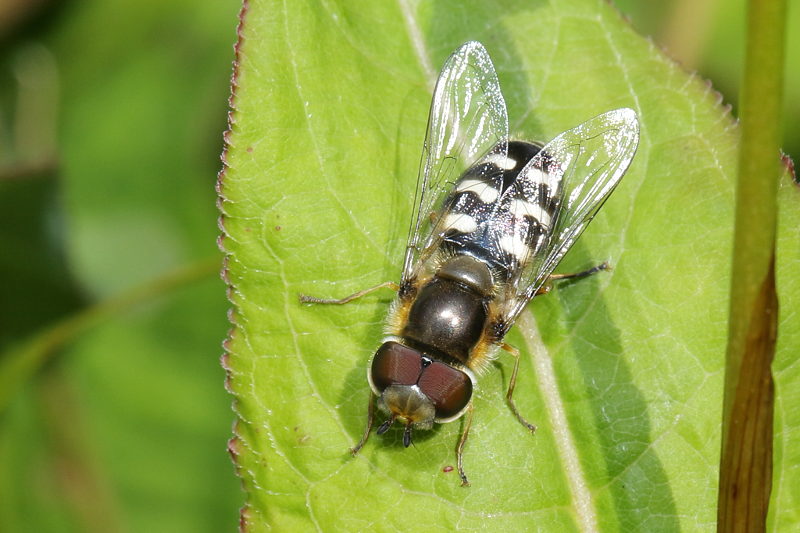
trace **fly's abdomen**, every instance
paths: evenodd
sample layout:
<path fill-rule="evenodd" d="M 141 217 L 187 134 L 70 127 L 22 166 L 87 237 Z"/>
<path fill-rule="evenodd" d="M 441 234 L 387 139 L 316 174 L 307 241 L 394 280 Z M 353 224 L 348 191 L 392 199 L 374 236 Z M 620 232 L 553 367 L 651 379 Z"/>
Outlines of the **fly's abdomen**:
<path fill-rule="evenodd" d="M 438 228 L 443 237 L 445 247 L 453 253 L 470 255 L 483 261 L 497 270 L 512 275 L 510 271 L 520 268 L 541 245 L 557 211 L 556 191 L 550 189 L 548 173 L 531 167 L 521 174 L 528 164 L 541 150 L 538 145 L 521 141 L 510 141 L 505 154 L 492 152 L 467 170 L 442 204 L 442 218 Z"/>

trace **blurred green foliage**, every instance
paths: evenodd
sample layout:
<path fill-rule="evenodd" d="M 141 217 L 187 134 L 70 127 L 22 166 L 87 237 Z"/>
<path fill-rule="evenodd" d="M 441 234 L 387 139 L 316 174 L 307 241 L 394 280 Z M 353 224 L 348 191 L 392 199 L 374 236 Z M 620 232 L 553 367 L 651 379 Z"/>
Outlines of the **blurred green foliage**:
<path fill-rule="evenodd" d="M 671 0 L 664 2 L 643 2 L 635 0 L 615 0 L 617 7 L 630 18 L 632 24 L 641 34 L 652 37 L 656 45 L 661 47 L 688 71 L 695 71 L 713 85 L 714 89 L 720 92 L 725 103 L 731 105 L 735 115 L 744 63 L 747 0 Z M 796 161 L 800 158 L 800 68 L 800 12 L 800 2 L 788 2 L 785 83 L 783 99 L 784 117 L 783 123 L 784 133 L 783 150 Z"/>
<path fill-rule="evenodd" d="M 125 290 L 134 290 L 179 268 L 219 261 L 214 187 L 226 118 L 239 1 L 193 2 L 169 1 L 6 3 L 0 58 L 0 280 L 0 337 L 3 365 L 40 331 L 106 301 Z M 76 337 L 77 328 L 61 331 L 70 342 L 57 348 L 40 372 L 22 387 L 0 414 L 0 531 L 221 531 L 234 529 L 242 495 L 225 447 L 233 417 L 218 360 L 227 326 L 225 316 L 228 306 L 217 266 L 205 269 L 204 281 L 182 284 L 180 277 L 141 306 L 101 309 L 98 325 Z"/>
<path fill-rule="evenodd" d="M 0 307 L 0 358 L 7 358 L 38 333 L 119 293 L 218 255 L 214 183 L 221 151 L 239 1 L 207 2 L 141 0 L 67 2 L 12 0 L 0 6 Z M 217 359 L 227 326 L 224 287 L 211 273 L 204 282 L 176 285 L 146 304 L 108 314 L 105 321 L 56 350 L 47 364 L 14 395 L 0 418 L 0 531 L 221 531 L 233 529 L 242 496 L 224 447 L 233 417 Z M 623 0 L 616 3 L 637 29 L 668 48 L 688 68 L 713 81 L 727 103 L 735 103 L 743 53 L 744 1 L 699 3 L 676 0 L 656 4 Z M 800 156 L 800 71 L 788 68 L 786 97 L 786 152 Z M 796 65 L 800 46 L 800 4 L 790 4 L 788 62 Z"/>

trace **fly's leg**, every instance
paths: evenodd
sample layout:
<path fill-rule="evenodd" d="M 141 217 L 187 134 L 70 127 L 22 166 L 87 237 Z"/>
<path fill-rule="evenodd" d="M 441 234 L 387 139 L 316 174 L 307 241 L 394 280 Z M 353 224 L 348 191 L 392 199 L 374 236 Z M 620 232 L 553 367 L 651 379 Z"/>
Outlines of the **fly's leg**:
<path fill-rule="evenodd" d="M 341 299 L 334 299 L 320 298 L 302 294 L 298 295 L 301 303 L 325 304 L 331 304 L 342 305 L 369 294 L 383 288 L 390 288 L 396 291 L 400 288 L 396 282 L 387 281 L 366 289 L 357 292 Z M 368 411 L 367 424 L 360 440 L 350 451 L 354 456 L 358 454 L 369 438 L 374 421 L 374 403 L 372 394 L 370 394 L 368 406 Z"/>
<path fill-rule="evenodd" d="M 550 282 L 546 282 L 536 291 L 535 296 L 537 296 L 547 294 L 552 290 L 552 286 Z"/>
<path fill-rule="evenodd" d="M 520 355 L 519 350 L 512 346 L 501 342 L 500 347 L 514 356 L 515 362 L 506 396 L 507 402 L 514 415 L 515 415 L 520 423 L 533 433 L 536 430 L 536 426 L 528 422 L 520 413 L 513 399 L 513 394 L 515 387 L 520 361 Z"/>
<path fill-rule="evenodd" d="M 383 288 L 390 288 L 395 291 L 399 291 L 400 287 L 397 283 L 391 281 L 387 281 L 366 289 L 357 292 L 341 299 L 334 299 L 320 298 L 303 294 L 299 294 L 300 303 L 329 304 L 333 304 L 342 305 L 369 294 Z"/>
<path fill-rule="evenodd" d="M 586 277 L 601 271 L 607 270 L 611 270 L 611 266 L 606 262 L 602 263 L 586 270 L 574 273 L 564 274 L 551 274 L 548 279 L 548 281 L 554 281 L 568 279 L 578 279 Z"/>
<path fill-rule="evenodd" d="M 540 287 L 536 293 L 536 296 L 549 293 L 552 288 L 552 283 L 556 281 L 572 279 L 580 279 L 594 274 L 601 271 L 607 270 L 611 270 L 611 267 L 606 261 L 601 264 L 593 267 L 586 270 L 574 273 L 562 274 L 551 274 L 547 279 L 545 283 Z"/>
<path fill-rule="evenodd" d="M 467 410 L 467 417 L 465 421 L 463 430 L 456 449 L 457 467 L 461 481 L 461 486 L 466 487 L 470 485 L 463 468 L 463 450 L 468 437 L 473 418 L 473 405 L 470 403 Z"/>
<path fill-rule="evenodd" d="M 370 393 L 368 407 L 368 411 L 367 424 L 365 428 L 363 436 L 360 440 L 355 446 L 350 449 L 351 454 L 354 456 L 358 454 L 367 441 L 370 435 L 374 420 L 374 403 L 372 393 Z"/>
<path fill-rule="evenodd" d="M 527 428 L 532 432 L 536 431 L 536 426 L 528 422 L 520 413 L 513 399 L 513 394 L 515 387 L 520 361 L 520 353 L 516 348 L 505 343 L 500 343 L 500 347 L 514 356 L 515 362 L 506 396 L 507 401 L 510 408 L 521 424 Z M 565 274 L 552 274 L 548 277 L 547 282 L 538 289 L 536 295 L 546 294 L 551 291 L 553 281 L 583 278 L 604 270 L 610 270 L 610 265 L 606 262 L 581 272 Z"/>

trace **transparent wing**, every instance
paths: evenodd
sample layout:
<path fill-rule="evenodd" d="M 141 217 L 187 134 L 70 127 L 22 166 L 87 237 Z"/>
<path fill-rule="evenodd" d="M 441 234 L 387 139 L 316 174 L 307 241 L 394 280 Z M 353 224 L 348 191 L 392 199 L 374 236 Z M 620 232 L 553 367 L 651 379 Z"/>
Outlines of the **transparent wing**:
<path fill-rule="evenodd" d="M 479 42 L 470 41 L 458 48 L 446 61 L 439 76 L 433 96 L 421 162 L 402 278 L 406 280 L 412 277 L 434 249 L 443 236 L 434 232 L 436 212 L 456 181 L 473 162 L 492 151 L 504 154 L 508 128 L 507 112 L 494 67 L 486 50 Z"/>
<path fill-rule="evenodd" d="M 623 108 L 602 114 L 558 136 L 544 147 L 521 172 L 513 189 L 509 189 L 504 195 L 520 194 L 529 201 L 529 205 L 545 206 L 552 201 L 552 212 L 541 216 L 548 225 L 535 242 L 535 246 L 506 286 L 505 310 L 503 314 L 508 328 L 529 301 L 536 293 L 592 219 L 614 189 L 626 171 L 635 153 L 638 143 L 638 120 L 634 110 Z M 521 224 L 522 217 L 515 217 L 516 221 L 506 231 L 515 238 L 514 243 L 531 239 L 527 225 Z"/>

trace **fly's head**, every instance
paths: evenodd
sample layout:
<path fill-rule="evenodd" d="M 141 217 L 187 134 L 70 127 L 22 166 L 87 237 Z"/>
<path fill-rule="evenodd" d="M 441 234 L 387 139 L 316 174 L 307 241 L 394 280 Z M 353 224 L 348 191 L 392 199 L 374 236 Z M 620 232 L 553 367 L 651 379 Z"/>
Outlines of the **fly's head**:
<path fill-rule="evenodd" d="M 465 372 L 451 365 L 429 358 L 422 352 L 394 341 L 387 341 L 377 351 L 369 371 L 368 377 L 373 390 L 379 396 L 378 407 L 390 417 L 377 430 L 378 434 L 385 433 L 396 420 L 405 425 L 403 440 L 405 447 L 411 445 L 411 428 L 430 429 L 434 422 L 443 423 L 457 419 L 465 412 L 471 399 L 473 386 L 472 378 Z"/>

